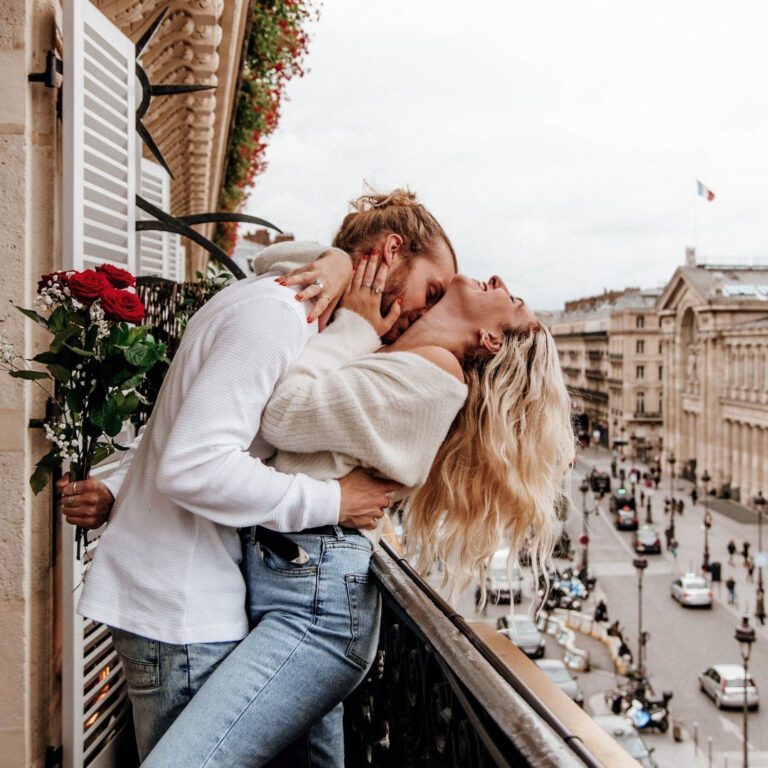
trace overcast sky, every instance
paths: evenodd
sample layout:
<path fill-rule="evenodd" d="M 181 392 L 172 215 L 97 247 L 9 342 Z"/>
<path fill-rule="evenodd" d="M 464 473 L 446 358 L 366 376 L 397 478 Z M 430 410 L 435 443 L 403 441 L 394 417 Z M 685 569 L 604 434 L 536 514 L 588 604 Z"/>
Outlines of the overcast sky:
<path fill-rule="evenodd" d="M 461 271 L 481 278 L 497 272 L 510 282 L 511 289 L 537 308 L 560 308 L 565 300 L 627 285 L 664 285 L 694 240 L 701 257 L 768 261 L 768 50 L 765 40 L 768 8 L 763 0 L 728 3 L 711 0 L 648 0 L 642 3 L 599 0 L 324 0 L 320 21 L 313 26 L 307 76 L 291 83 L 279 128 L 269 140 L 268 169 L 258 179 L 247 209 L 306 239 L 329 241 L 365 179 L 381 191 L 407 183 L 442 223 L 458 252 Z M 697 177 L 717 194 L 714 203 L 695 197 Z"/>

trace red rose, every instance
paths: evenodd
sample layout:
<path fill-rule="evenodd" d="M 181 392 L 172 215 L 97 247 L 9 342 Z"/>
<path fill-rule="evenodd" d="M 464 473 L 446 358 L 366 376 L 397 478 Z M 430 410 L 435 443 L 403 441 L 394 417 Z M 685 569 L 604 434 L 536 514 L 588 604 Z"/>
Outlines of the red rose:
<path fill-rule="evenodd" d="M 134 286 L 136 281 L 134 276 L 129 272 L 121 268 L 108 264 L 103 264 L 96 267 L 96 271 L 102 273 L 108 280 L 113 287 L 118 288 L 124 288 Z"/>
<path fill-rule="evenodd" d="M 101 297 L 101 301 L 106 318 L 117 321 L 123 321 L 136 324 L 141 323 L 144 318 L 145 310 L 143 303 L 136 294 L 124 290 L 108 287 L 103 293 Z"/>
<path fill-rule="evenodd" d="M 111 287 L 109 282 L 105 276 L 99 272 L 89 269 L 81 272 L 77 272 L 70 277 L 68 283 L 72 296 L 77 299 L 85 303 L 90 303 L 101 296 L 104 291 Z"/>

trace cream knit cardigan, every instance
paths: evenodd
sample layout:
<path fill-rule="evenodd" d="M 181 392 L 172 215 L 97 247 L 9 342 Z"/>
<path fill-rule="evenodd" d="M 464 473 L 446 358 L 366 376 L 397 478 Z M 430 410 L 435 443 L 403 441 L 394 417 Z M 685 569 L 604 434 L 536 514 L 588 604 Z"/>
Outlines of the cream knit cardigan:
<path fill-rule="evenodd" d="M 277 386 L 264 412 L 261 427 L 262 436 L 279 450 L 270 463 L 281 473 L 303 473 L 319 480 L 340 478 L 357 466 L 373 468 L 381 475 L 407 486 L 401 497 L 425 482 L 436 454 L 467 395 L 467 386 L 425 358 L 409 352 L 374 353 L 381 343 L 370 323 L 355 313 L 341 308 L 323 333 L 313 338 Z"/>

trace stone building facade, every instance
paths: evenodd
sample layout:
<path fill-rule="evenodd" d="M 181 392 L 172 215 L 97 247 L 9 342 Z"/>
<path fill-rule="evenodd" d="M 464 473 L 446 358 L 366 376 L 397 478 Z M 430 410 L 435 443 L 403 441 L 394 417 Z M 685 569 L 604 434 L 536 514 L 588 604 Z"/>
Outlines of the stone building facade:
<path fill-rule="evenodd" d="M 748 504 L 759 490 L 768 491 L 768 267 L 697 266 L 690 263 L 677 270 L 663 292 L 658 305 L 663 343 L 664 369 L 664 429 L 667 450 L 675 453 L 678 472 L 700 481 L 705 469 L 719 491 Z"/>
<path fill-rule="evenodd" d="M 609 399 L 611 434 L 618 439 L 624 451 L 631 457 L 650 464 L 662 449 L 663 365 L 656 302 L 662 290 L 652 289 L 643 291 L 631 291 L 618 298 L 610 314 L 608 333 L 609 337 Z"/>
<path fill-rule="evenodd" d="M 0 397 L 0 627 L 0 768 L 83 765 L 82 749 L 90 749 L 90 760 L 107 766 L 93 746 L 100 737 L 108 750 L 110 720 L 104 721 L 106 730 L 83 737 L 83 723 L 96 722 L 71 709 L 65 688 L 84 690 L 82 680 L 67 679 L 67 645 L 62 639 L 73 620 L 63 606 L 73 593 L 73 534 L 70 526 L 62 526 L 49 489 L 35 497 L 28 482 L 35 460 L 46 451 L 40 431 L 29 426 L 45 413 L 45 395 L 31 383 L 10 379 L 3 370 Z M 88 5 L 85 0 L 0 0 L 0 249 L 3 277 L 0 281 L 0 335 L 27 359 L 45 347 L 50 339 L 10 305 L 33 306 L 37 277 L 54 269 L 71 268 L 82 253 L 66 244 L 67 209 L 73 206 L 65 176 L 81 169 L 65 162 L 63 147 L 75 89 L 62 87 L 73 72 L 73 50 L 66 50 L 67 24 Z M 215 90 L 155 99 L 143 120 L 176 176 L 167 181 L 168 211 L 175 215 L 216 210 L 223 175 L 242 52 L 251 6 L 246 0 L 169 0 L 96 0 L 104 25 L 128 54 L 123 83 L 126 91 L 134 91 L 134 45 L 165 6 L 170 10 L 143 54 L 142 63 L 151 83 L 215 84 Z M 100 90 L 110 117 L 134 127 L 136 121 L 117 88 Z M 128 191 L 122 208 L 132 208 L 140 150 L 131 150 L 138 164 L 124 168 Z M 187 253 L 189 273 L 204 266 L 203 255 L 191 247 Z M 54 55 L 63 61 L 63 76 L 53 68 L 36 80 L 28 81 L 28 74 L 45 72 Z M 114 239 L 129 242 L 132 255 L 134 232 L 127 227 Z M 118 69 L 110 62 L 97 74 L 109 79 Z M 120 157 L 119 137 L 107 151 Z M 96 118 L 88 129 L 105 123 Z M 136 271 L 136 260 L 124 262 Z M 101 37 L 108 51 L 113 44 Z"/>
<path fill-rule="evenodd" d="M 639 459 L 647 459 L 658 450 L 661 439 L 661 360 L 656 302 L 660 291 L 630 288 L 568 302 L 563 312 L 549 314 L 545 320 L 555 339 L 565 380 L 571 394 L 573 414 L 581 442 L 620 449 Z"/>

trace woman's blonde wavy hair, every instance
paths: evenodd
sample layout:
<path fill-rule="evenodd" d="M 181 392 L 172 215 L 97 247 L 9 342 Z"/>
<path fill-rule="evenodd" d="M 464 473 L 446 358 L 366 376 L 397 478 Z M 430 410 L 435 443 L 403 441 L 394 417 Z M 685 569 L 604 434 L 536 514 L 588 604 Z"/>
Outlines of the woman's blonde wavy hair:
<path fill-rule="evenodd" d="M 524 331 L 506 330 L 499 353 L 464 361 L 469 397 L 453 424 L 434 461 L 426 483 L 410 498 L 404 519 L 408 551 L 424 571 L 439 559 L 446 563 L 444 582 L 450 581 L 455 589 L 466 587 L 472 579 L 479 578 L 484 602 L 487 563 L 500 546 L 510 545 L 509 569 L 517 561 L 522 547 L 527 546 L 535 574 L 546 568 L 551 556 L 555 537 L 556 511 L 575 452 L 575 441 L 570 414 L 570 400 L 563 379 L 554 340 L 547 329 L 537 324 Z"/>
<path fill-rule="evenodd" d="M 416 195 L 407 188 L 397 188 L 385 195 L 371 191 L 350 202 L 352 212 L 346 215 L 331 245 L 353 254 L 369 249 L 382 233 L 392 233 L 403 237 L 403 257 L 407 260 L 418 256 L 429 255 L 432 245 L 439 239 L 444 240 L 452 253 L 455 268 L 457 264 L 455 252 L 447 235 L 437 220 L 417 199 Z"/>

